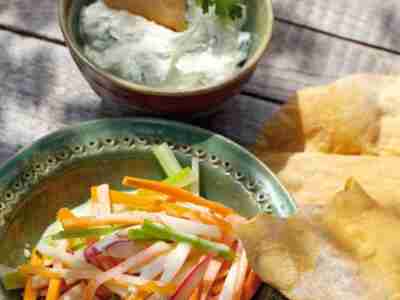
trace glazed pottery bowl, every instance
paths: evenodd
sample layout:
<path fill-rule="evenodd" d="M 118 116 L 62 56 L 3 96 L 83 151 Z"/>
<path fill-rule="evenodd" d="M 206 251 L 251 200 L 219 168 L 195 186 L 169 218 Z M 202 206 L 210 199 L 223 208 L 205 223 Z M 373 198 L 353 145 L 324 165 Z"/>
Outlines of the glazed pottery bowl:
<path fill-rule="evenodd" d="M 0 168 L 0 233 L 1 237 L 0 252 L 0 264 L 14 267 L 25 261 L 24 249 L 34 246 L 47 226 L 54 222 L 57 210 L 62 207 L 73 207 L 88 200 L 90 187 L 103 183 L 108 183 L 115 189 L 122 189 L 121 180 L 126 175 L 157 179 L 165 177 L 151 151 L 151 145 L 166 142 L 174 151 L 182 165 L 189 165 L 193 156 L 200 157 L 200 170 L 201 194 L 233 208 L 244 216 L 249 217 L 260 211 L 270 212 L 283 216 L 293 214 L 295 207 L 290 197 L 267 167 L 240 146 L 223 137 L 201 129 L 178 123 L 153 119 L 114 119 L 94 121 L 62 130 L 43 138 L 20 152 Z M 20 299 L 20 293 L 8 292 L 0 288 L 0 299 Z M 272 291 L 266 286 L 259 291 L 263 295 Z M 260 296 L 254 299 L 267 299 Z"/>
<path fill-rule="evenodd" d="M 96 93 L 106 101 L 111 101 L 126 105 L 138 111 L 155 114 L 169 114 L 185 116 L 201 113 L 211 112 L 217 110 L 225 100 L 239 93 L 241 86 L 249 80 L 269 43 L 272 31 L 273 17 L 271 0 L 260 0 L 248 1 L 248 21 L 244 29 L 254 34 L 255 38 L 253 39 L 248 60 L 240 70 L 225 80 L 212 85 L 188 90 L 162 89 L 150 87 L 129 82 L 101 69 L 89 60 L 83 53 L 83 41 L 79 32 L 80 15 L 81 9 L 95 0 L 59 0 L 59 21 L 65 40 L 74 60 L 85 78 Z"/>

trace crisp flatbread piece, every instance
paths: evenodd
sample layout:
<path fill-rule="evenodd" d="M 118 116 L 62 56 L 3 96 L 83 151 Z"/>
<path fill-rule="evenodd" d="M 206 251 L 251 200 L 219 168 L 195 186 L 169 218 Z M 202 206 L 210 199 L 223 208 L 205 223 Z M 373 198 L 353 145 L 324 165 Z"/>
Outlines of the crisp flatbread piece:
<path fill-rule="evenodd" d="M 357 182 L 349 179 L 344 190 L 336 194 L 326 206 L 303 206 L 299 214 L 288 219 L 281 219 L 263 213 L 247 223 L 238 225 L 235 229 L 243 243 L 249 258 L 249 263 L 264 281 L 279 289 L 287 297 L 292 300 L 372 300 L 381 299 L 396 300 L 400 299 L 400 258 L 398 251 L 400 244 L 397 234 L 400 223 L 399 217 L 390 210 L 383 207 L 366 193 Z"/>
<path fill-rule="evenodd" d="M 375 75 L 354 75 L 337 81 L 332 84 L 324 86 L 307 88 L 299 91 L 291 98 L 287 104 L 267 122 L 255 148 L 255 153 L 276 152 L 317 152 L 341 154 L 349 154 L 396 155 L 400 154 L 400 77 Z"/>
<path fill-rule="evenodd" d="M 258 156 L 276 173 L 283 184 L 289 191 L 299 205 L 308 204 L 312 204 L 325 205 L 344 185 L 350 176 L 356 178 L 368 193 L 372 197 L 378 201 L 380 205 L 393 210 L 400 214 L 400 157 L 392 156 L 377 157 L 373 156 L 338 155 L 310 152 L 301 152 L 297 153 L 263 153 Z"/>
<path fill-rule="evenodd" d="M 107 6 L 114 9 L 127 10 L 134 14 L 140 15 L 159 24 L 170 28 L 176 31 L 182 31 L 186 29 L 186 2 L 183 0 L 104 0 Z"/>

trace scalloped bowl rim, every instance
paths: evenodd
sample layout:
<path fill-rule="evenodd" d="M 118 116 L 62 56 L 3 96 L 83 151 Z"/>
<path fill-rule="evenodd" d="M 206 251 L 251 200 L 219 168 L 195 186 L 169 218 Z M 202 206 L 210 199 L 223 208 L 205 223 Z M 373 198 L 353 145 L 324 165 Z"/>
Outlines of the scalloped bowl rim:
<path fill-rule="evenodd" d="M 97 124 L 117 123 L 136 124 L 148 124 L 165 126 L 182 130 L 192 133 L 192 135 L 197 133 L 208 138 L 214 138 L 221 143 L 227 145 L 235 152 L 242 153 L 244 159 L 248 159 L 254 162 L 254 166 L 258 169 L 253 173 L 258 175 L 264 173 L 264 178 L 268 177 L 267 182 L 267 186 L 273 189 L 267 192 L 274 192 L 283 198 L 276 202 L 275 199 L 271 199 L 271 202 L 276 204 L 277 213 L 282 217 L 286 217 L 292 214 L 296 211 L 296 205 L 294 200 L 273 172 L 260 160 L 253 154 L 243 147 L 231 140 L 221 135 L 208 130 L 184 123 L 162 119 L 154 118 L 136 118 L 108 118 L 89 121 L 71 125 L 44 136 L 31 144 L 24 147 L 5 162 L 0 165 L 0 183 L 7 179 L 13 171 L 15 177 L 22 173 L 23 169 L 20 164 L 31 160 L 41 147 L 46 148 L 48 140 L 54 140 L 58 137 L 70 134 L 75 137 L 81 135 L 77 131 L 81 129 L 94 127 Z M 174 142 L 180 143 L 179 139 Z"/>

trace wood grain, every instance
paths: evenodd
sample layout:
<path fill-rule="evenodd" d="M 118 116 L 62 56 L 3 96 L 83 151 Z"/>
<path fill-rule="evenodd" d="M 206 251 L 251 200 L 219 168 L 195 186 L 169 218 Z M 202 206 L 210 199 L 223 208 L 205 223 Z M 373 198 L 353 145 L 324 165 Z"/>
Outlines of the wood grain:
<path fill-rule="evenodd" d="M 37 34 L 53 39 L 63 40 L 61 32 L 58 27 L 57 14 L 57 6 L 58 0 L 43 0 L 37 1 L 15 0 L 2 0 L 0 3 L 0 25 L 6 26 L 12 28 Z"/>
<path fill-rule="evenodd" d="M 337 0 L 333 1 L 319 0 L 273 0 L 275 14 L 278 19 L 305 26 L 341 37 L 383 48 L 400 53 L 400 36 L 397 31 L 400 26 L 400 2 L 397 0 L 387 0 L 383 1 L 375 0 Z"/>
<path fill-rule="evenodd" d="M 261 61 L 253 80 L 245 87 L 245 91 L 261 97 L 267 97 L 284 101 L 297 90 L 306 86 L 318 85 L 330 82 L 338 78 L 355 73 L 395 73 L 400 72 L 400 56 L 395 54 L 350 42 L 288 24 L 277 23 L 274 29 L 272 42 L 269 50 Z"/>
<path fill-rule="evenodd" d="M 276 17 L 280 20 L 308 27 L 344 38 L 385 48 L 400 52 L 400 36 L 397 31 L 400 26 L 400 2 L 396 0 L 337 0 L 333 1 L 319 0 L 272 0 Z M 28 1 L 24 0 L 8 0 L 0 2 L 0 24 L 40 34 L 61 41 L 62 37 L 57 25 L 57 0 Z"/>
<path fill-rule="evenodd" d="M 0 45 L 0 163 L 11 156 L 15 151 L 48 133 L 73 123 L 99 118 L 134 116 L 133 114 L 118 106 L 103 103 L 94 93 L 86 83 L 73 63 L 66 48 L 30 38 L 25 38 L 12 33 L 0 31 L 0 40 L 6 41 Z M 244 145 L 248 145 L 254 142 L 256 133 L 270 115 L 279 106 L 247 96 L 240 96 L 224 105 L 223 111 L 208 119 L 196 120 L 196 124 L 227 136 Z"/>

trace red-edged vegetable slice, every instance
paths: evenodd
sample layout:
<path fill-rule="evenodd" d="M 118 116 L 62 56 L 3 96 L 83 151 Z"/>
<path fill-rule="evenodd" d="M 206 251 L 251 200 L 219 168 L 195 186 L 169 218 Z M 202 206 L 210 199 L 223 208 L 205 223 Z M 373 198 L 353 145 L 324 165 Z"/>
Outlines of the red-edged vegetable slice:
<path fill-rule="evenodd" d="M 214 259 L 212 259 L 209 264 L 208 267 L 204 276 L 203 283 L 200 296 L 200 300 L 206 300 L 213 284 L 217 277 L 222 265 L 222 262 L 218 260 Z"/>
<path fill-rule="evenodd" d="M 133 268 L 137 268 L 159 255 L 164 252 L 170 249 L 170 247 L 167 243 L 161 242 L 157 242 L 148 248 L 129 258 L 115 267 L 111 269 L 106 272 L 102 273 L 93 280 L 89 281 L 89 283 L 85 291 L 84 300 L 92 300 L 97 289 L 100 286 L 109 280 L 115 278 Z"/>
<path fill-rule="evenodd" d="M 84 283 L 80 283 L 67 290 L 67 291 L 63 293 L 59 299 L 60 300 L 80 300 L 82 296 L 85 286 L 85 284 Z"/>
<path fill-rule="evenodd" d="M 184 279 L 177 289 L 175 294 L 169 300 L 187 300 L 198 286 L 202 280 L 207 269 L 208 265 L 212 258 L 212 255 L 207 255 L 201 259 L 201 260 Z"/>
<path fill-rule="evenodd" d="M 175 249 L 174 249 L 167 255 L 165 263 L 164 271 L 160 279 L 163 282 L 167 283 L 171 281 L 177 274 L 180 270 L 185 262 L 192 248 L 189 244 L 183 243 L 179 243 L 176 247 Z"/>

